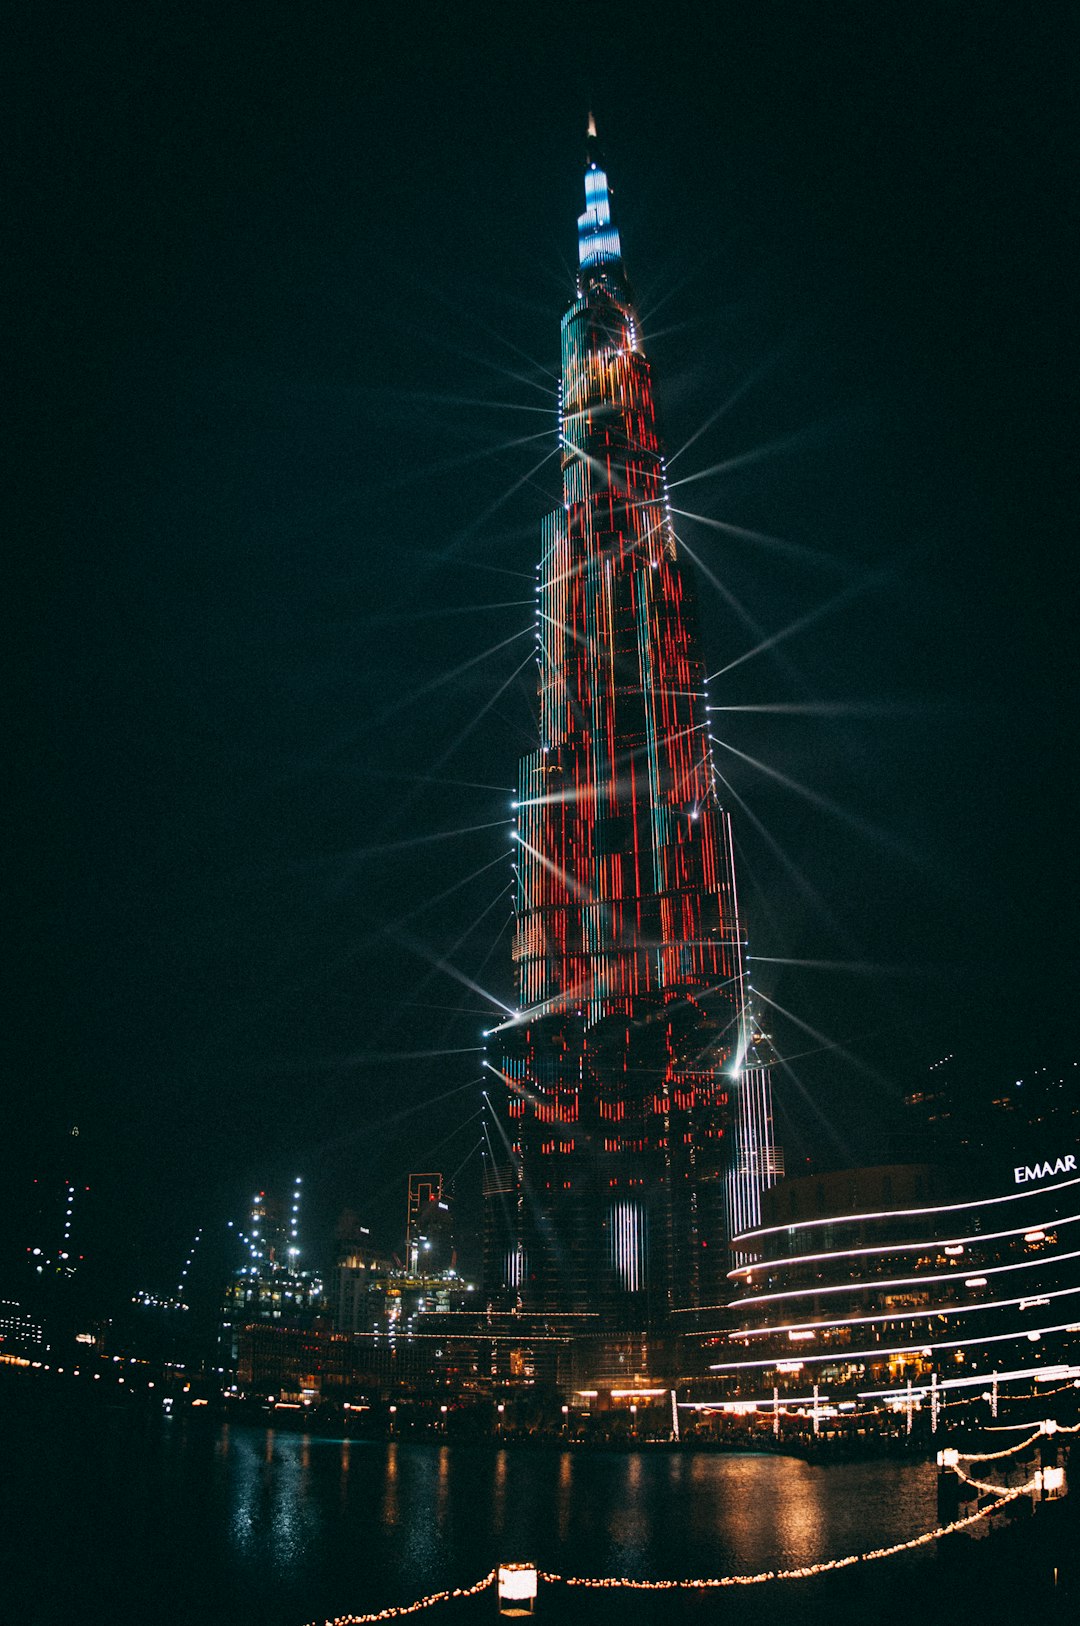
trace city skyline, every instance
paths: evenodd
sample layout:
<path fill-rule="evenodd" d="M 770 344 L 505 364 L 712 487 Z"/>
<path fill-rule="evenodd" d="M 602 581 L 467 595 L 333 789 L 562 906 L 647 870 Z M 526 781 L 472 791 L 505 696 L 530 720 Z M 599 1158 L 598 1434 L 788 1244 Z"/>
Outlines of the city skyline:
<path fill-rule="evenodd" d="M 528 35 L 509 27 L 480 99 L 469 42 L 432 35 L 379 84 L 391 47 L 366 40 L 365 96 L 358 96 L 355 35 L 288 33 L 290 96 L 275 95 L 286 35 L 251 46 L 239 28 L 50 42 L 25 82 L 35 184 L 20 191 L 16 277 L 27 591 L 13 617 L 19 676 L 11 1077 L 15 1109 L 3 1175 L 13 1198 L 76 1124 L 116 1282 L 171 1286 L 195 1231 L 239 1212 L 256 1183 L 319 1170 L 320 1233 L 347 1202 L 397 1214 L 407 1166 L 454 1169 L 479 1143 L 481 1033 L 511 1001 L 509 942 L 509 763 L 529 737 L 534 516 L 555 495 L 553 326 L 566 285 L 581 122 L 592 99 L 620 179 L 670 455 L 674 523 L 695 567 L 722 774 L 731 782 L 762 1019 L 800 1080 L 783 1082 L 788 1154 L 839 1157 L 934 1052 L 962 1048 L 994 1067 L 1068 1031 L 1072 762 L 1054 712 L 1068 679 L 1058 606 L 1068 598 L 1052 528 L 1060 516 L 1063 381 L 1056 318 L 1066 287 L 1052 42 L 1004 20 L 798 18 L 722 19 L 694 52 L 613 43 L 607 61 L 564 75 L 564 38 L 528 38 L 544 70 L 523 94 L 509 71 Z"/>

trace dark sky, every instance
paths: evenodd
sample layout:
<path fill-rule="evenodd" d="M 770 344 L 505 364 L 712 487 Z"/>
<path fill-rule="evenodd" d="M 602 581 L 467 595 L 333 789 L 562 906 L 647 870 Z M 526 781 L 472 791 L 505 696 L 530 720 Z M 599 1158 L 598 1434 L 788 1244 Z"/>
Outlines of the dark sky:
<path fill-rule="evenodd" d="M 889 1099 L 946 1049 L 1003 1072 L 1073 1046 L 1076 964 L 1072 366 L 1075 8 L 1008 4 L 735 5 L 694 8 L 291 5 L 27 8 L 9 55 L 9 308 L 14 315 L 15 590 L 8 594 L 15 697 L 4 1175 L 13 1213 L 74 1122 L 114 1283 L 168 1287 L 193 1230 L 239 1216 L 249 1190 L 305 1176 L 317 1236 L 346 1202 L 396 1242 L 407 1167 L 456 1167 L 479 1140 L 475 1053 L 490 1003 L 437 962 L 510 1001 L 507 805 L 534 708 L 527 625 L 540 518 L 558 493 L 552 435 L 559 318 L 571 287 L 585 115 L 595 105 L 665 424 L 676 506 L 680 530 L 719 587 L 698 578 L 710 672 L 796 622 L 797 631 L 713 682 L 718 705 L 845 709 L 719 713 L 718 765 L 731 783 L 752 952 L 778 962 L 756 968 L 756 986 L 823 1039 L 767 1006 L 775 1040 L 800 1080 L 777 1078 L 790 1161 L 870 1145 Z"/>

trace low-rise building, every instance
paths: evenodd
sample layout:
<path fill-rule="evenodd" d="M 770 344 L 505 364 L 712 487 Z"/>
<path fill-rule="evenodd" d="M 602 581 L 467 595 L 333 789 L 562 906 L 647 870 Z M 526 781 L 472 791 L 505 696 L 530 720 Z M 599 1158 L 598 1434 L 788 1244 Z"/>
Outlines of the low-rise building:
<path fill-rule="evenodd" d="M 766 1400 L 776 1391 L 782 1400 L 806 1405 L 816 1400 L 905 1401 L 909 1384 L 917 1398 L 1054 1375 L 1080 1360 L 1080 1152 L 1074 1142 L 989 1172 L 951 1171 L 926 1165 L 893 1165 L 815 1175 L 783 1182 L 763 1197 L 763 1224 L 737 1238 L 739 1264 L 732 1272 L 731 1327 L 714 1338 L 710 1366 L 717 1395 L 733 1401 Z"/>

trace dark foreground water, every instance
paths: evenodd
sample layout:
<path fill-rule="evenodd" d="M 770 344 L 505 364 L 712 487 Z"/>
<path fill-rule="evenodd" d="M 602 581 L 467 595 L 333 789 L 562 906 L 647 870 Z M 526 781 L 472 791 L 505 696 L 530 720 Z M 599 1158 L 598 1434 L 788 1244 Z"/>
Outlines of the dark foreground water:
<path fill-rule="evenodd" d="M 7 1547 L 0 1620 L 46 1626 L 65 1621 L 155 1622 L 163 1626 L 290 1626 L 407 1601 L 438 1588 L 472 1583 L 500 1560 L 527 1559 L 564 1574 L 675 1577 L 779 1569 L 903 1540 L 936 1524 L 935 1473 L 927 1464 L 878 1462 L 817 1467 L 783 1457 L 501 1449 L 489 1446 L 349 1442 L 181 1417 L 5 1411 L 0 1418 L 5 1470 L 0 1477 L 0 1529 Z M 550 1590 L 537 1618 L 608 1616 L 614 1596 L 577 1593 L 557 1610 Z M 711 1594 L 709 1619 L 747 1618 L 748 1596 Z M 790 1595 L 799 1582 L 784 1587 L 783 1619 L 803 1618 Z M 485 1597 L 479 1616 L 495 1619 L 495 1604 Z M 435 1626 L 459 1611 L 436 1611 L 428 1617 Z M 926 1552 L 900 1567 L 933 1563 Z"/>

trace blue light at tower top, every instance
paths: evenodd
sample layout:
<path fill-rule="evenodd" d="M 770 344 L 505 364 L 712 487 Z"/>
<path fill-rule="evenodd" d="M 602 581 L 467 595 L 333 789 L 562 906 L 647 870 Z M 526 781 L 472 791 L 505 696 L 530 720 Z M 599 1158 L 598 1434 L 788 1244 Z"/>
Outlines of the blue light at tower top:
<path fill-rule="evenodd" d="M 578 218 L 579 266 L 583 268 L 602 262 L 618 261 L 622 257 L 618 230 L 612 225 L 607 175 L 592 161 L 585 174 L 585 212 Z"/>

